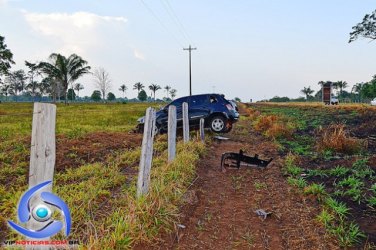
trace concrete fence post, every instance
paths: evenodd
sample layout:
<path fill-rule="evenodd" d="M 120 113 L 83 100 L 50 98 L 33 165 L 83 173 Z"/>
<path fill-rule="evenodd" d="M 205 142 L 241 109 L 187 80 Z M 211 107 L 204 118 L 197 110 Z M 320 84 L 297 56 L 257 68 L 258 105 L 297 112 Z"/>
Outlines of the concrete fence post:
<path fill-rule="evenodd" d="M 155 128 L 156 128 L 155 124 L 156 116 L 155 110 L 153 108 L 149 107 L 146 111 L 145 119 L 144 124 L 144 129 L 140 160 L 137 187 L 137 197 L 139 197 L 147 193 L 148 193 L 150 181 L 150 174 L 152 162 L 153 152 L 153 143 L 155 132 Z"/>
<path fill-rule="evenodd" d="M 56 122 L 56 106 L 52 104 L 40 103 L 34 103 L 34 107 L 32 123 L 31 149 L 30 156 L 29 187 L 30 189 L 36 185 L 46 181 L 53 181 L 54 171 L 56 156 L 56 138 L 55 134 Z M 52 185 L 47 185 L 47 186 L 38 191 L 30 200 L 30 207 L 34 207 L 43 202 L 40 196 L 41 192 L 52 192 Z M 34 219 L 31 215 L 29 220 L 26 224 L 28 229 L 35 230 L 42 228 L 47 225 L 50 221 L 40 222 Z M 39 247 L 34 247 L 31 249 L 43 249 Z M 44 238 L 47 240 L 50 238 Z"/>
<path fill-rule="evenodd" d="M 188 107 L 188 103 L 184 102 L 182 105 L 182 109 L 183 123 L 183 139 L 184 143 L 189 142 L 189 124 Z"/>
<path fill-rule="evenodd" d="M 177 125 L 176 114 L 176 107 L 172 105 L 169 106 L 168 115 L 168 162 L 172 162 L 175 158 L 176 154 L 176 129 Z"/>

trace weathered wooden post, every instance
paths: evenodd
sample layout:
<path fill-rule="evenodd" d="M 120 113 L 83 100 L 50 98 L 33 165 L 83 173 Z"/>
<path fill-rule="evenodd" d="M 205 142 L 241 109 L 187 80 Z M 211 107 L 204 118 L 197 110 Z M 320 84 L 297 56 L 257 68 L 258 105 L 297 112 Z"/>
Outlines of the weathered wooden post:
<path fill-rule="evenodd" d="M 172 105 L 169 106 L 168 115 L 168 162 L 172 162 L 175 158 L 176 154 L 176 129 L 177 125 L 176 114 L 176 107 Z"/>
<path fill-rule="evenodd" d="M 204 118 L 201 118 L 200 121 L 200 138 L 203 143 L 205 141 L 204 128 L 204 122 L 205 122 Z"/>
<path fill-rule="evenodd" d="M 189 140 L 189 125 L 188 108 L 188 103 L 184 102 L 182 105 L 182 109 L 183 123 L 183 139 L 184 143 L 188 142 Z"/>
<path fill-rule="evenodd" d="M 55 131 L 56 123 L 56 106 L 52 104 L 40 103 L 34 103 L 34 107 L 32 125 L 31 150 L 30 159 L 29 184 L 29 189 L 40 183 L 53 180 L 56 155 Z M 38 191 L 30 200 L 30 207 L 34 207 L 41 203 L 43 203 L 40 197 L 41 192 L 52 192 L 52 185 L 47 185 L 47 186 Z M 40 222 L 34 219 L 32 215 L 26 225 L 28 229 L 35 230 L 42 228 L 51 221 Z M 33 247 L 33 249 L 41 249 L 41 247 Z"/>
<path fill-rule="evenodd" d="M 144 129 L 142 145 L 140 162 L 139 166 L 139 170 L 137 186 L 137 197 L 140 197 L 148 192 L 149 188 L 150 178 L 150 172 L 152 163 L 153 149 L 153 141 L 155 133 L 155 120 L 156 116 L 154 108 L 149 107 L 146 111 L 145 119 L 144 124 Z"/>

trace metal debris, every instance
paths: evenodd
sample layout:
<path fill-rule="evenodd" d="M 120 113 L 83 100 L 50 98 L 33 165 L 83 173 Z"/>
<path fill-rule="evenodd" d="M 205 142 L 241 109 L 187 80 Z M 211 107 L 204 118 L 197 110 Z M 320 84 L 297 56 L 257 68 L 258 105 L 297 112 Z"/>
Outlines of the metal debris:
<path fill-rule="evenodd" d="M 261 217 L 265 220 L 266 219 L 268 215 L 272 214 L 272 212 L 266 212 L 266 211 L 262 209 L 259 209 L 255 211 L 256 214 Z"/>
<path fill-rule="evenodd" d="M 253 166 L 266 167 L 272 160 L 272 158 L 268 160 L 265 160 L 259 159 L 257 154 L 253 157 L 245 155 L 243 151 L 241 150 L 240 149 L 239 153 L 235 153 L 229 152 L 222 154 L 221 163 L 221 168 L 224 172 L 225 168 L 224 170 L 225 165 L 229 166 L 230 167 L 235 167 L 239 169 L 241 165 L 246 166 Z M 230 163 L 226 163 L 226 161 L 231 161 Z M 243 164 L 240 163 L 243 162 Z"/>

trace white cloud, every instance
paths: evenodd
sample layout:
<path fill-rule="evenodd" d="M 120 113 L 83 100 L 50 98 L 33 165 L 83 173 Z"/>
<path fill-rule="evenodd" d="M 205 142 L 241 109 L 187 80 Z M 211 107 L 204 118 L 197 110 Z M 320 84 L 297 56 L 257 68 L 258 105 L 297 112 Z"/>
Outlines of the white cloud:
<path fill-rule="evenodd" d="M 140 60 L 145 60 L 145 56 L 140 51 L 136 49 L 134 49 L 133 53 L 134 51 L 134 57 Z"/>
<path fill-rule="evenodd" d="M 47 14 L 41 13 L 35 13 L 24 11 L 23 12 L 26 22 L 29 24 L 33 31 L 55 40 L 60 45 L 59 49 L 61 53 L 67 53 L 65 54 L 73 53 L 84 54 L 90 48 L 97 47 L 101 42 L 101 32 L 105 30 L 110 26 L 123 25 L 127 22 L 127 19 L 123 17 L 102 16 L 87 12 L 76 12 L 71 14 L 65 13 L 51 13 Z"/>

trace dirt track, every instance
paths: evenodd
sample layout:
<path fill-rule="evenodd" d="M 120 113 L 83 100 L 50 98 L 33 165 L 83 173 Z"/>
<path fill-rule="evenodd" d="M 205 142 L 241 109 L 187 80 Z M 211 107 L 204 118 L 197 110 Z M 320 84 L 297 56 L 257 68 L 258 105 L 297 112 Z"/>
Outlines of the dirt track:
<path fill-rule="evenodd" d="M 256 134 L 251 133 L 245 138 L 230 134 L 231 140 L 219 144 L 215 142 L 211 145 L 210 153 L 202 160 L 198 168 L 198 177 L 186 195 L 187 204 L 182 208 L 180 226 L 177 231 L 171 234 L 164 235 L 160 241 L 148 247 L 150 249 L 287 249 L 337 249 L 333 240 L 326 237 L 324 229 L 314 221 L 318 212 L 313 200 L 297 194 L 287 185 L 286 180 L 281 173 L 282 162 L 274 145 Z M 241 148 L 251 154 L 258 153 L 262 159 L 272 157 L 273 161 L 266 169 L 254 168 L 242 168 L 238 170 L 229 170 L 224 174 L 220 169 L 220 161 L 222 153 L 230 151 L 237 151 Z M 273 213 L 264 220 L 254 212 L 259 208 Z"/>

